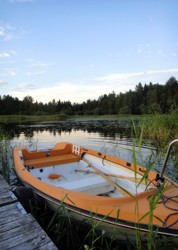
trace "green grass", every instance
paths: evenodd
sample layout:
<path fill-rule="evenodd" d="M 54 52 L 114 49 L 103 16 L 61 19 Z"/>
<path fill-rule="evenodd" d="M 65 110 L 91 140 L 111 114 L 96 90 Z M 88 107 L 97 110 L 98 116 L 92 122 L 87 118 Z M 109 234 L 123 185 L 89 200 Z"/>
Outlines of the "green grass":
<path fill-rule="evenodd" d="M 142 125 L 143 127 L 143 139 L 146 139 L 151 141 L 159 148 L 163 146 L 167 146 L 169 142 L 177 138 L 178 138 L 178 113 L 172 113 L 168 115 L 156 115 L 148 117 L 143 117 L 142 121 L 139 125 L 141 130 Z"/>
<path fill-rule="evenodd" d="M 0 127 L 0 156 L 1 158 L 0 171 L 7 181 L 11 180 L 10 179 L 10 174 L 11 168 L 9 158 L 10 160 L 10 149 L 9 134 L 4 129 Z"/>
<path fill-rule="evenodd" d="M 68 117 L 64 114 L 59 114 L 61 115 L 1 115 L 0 118 L 0 123 L 14 123 L 31 122 L 38 122 L 53 121 L 57 121 L 66 120 L 67 118 Z"/>

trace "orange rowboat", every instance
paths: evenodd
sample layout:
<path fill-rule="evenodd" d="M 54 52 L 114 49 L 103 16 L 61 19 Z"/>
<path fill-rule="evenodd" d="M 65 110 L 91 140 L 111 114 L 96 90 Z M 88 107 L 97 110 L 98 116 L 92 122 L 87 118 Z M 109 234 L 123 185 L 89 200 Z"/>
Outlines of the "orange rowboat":
<path fill-rule="evenodd" d="M 40 151 L 30 151 L 24 147 L 18 147 L 14 149 L 14 161 L 16 174 L 25 186 L 30 187 L 36 196 L 41 198 L 52 208 L 57 210 L 62 203 L 69 212 L 70 216 L 78 220 L 91 223 L 95 220 L 99 228 L 108 235 L 117 238 L 123 238 L 127 237 L 134 238 L 138 229 L 142 238 L 146 239 L 151 230 L 158 236 L 173 236 L 178 237 L 178 188 L 177 184 L 166 177 L 163 174 L 172 145 L 177 144 L 178 140 L 174 140 L 169 147 L 163 168 L 161 174 L 154 171 L 121 159 L 68 143 L 59 143 L 51 149 Z"/>

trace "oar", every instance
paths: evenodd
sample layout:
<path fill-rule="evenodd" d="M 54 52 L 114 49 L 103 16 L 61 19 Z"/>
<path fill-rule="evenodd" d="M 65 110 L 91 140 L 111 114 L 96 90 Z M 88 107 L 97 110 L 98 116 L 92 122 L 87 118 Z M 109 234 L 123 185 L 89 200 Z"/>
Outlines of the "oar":
<path fill-rule="evenodd" d="M 138 182 L 138 183 L 140 182 L 142 178 L 138 178 L 127 176 L 120 175 L 114 174 L 108 173 L 110 174 L 102 172 L 105 176 L 120 178 L 129 180 L 134 182 Z M 100 174 L 94 171 L 84 170 L 74 170 L 77 172 L 81 172 L 89 174 L 91 173 L 92 174 Z"/>
<path fill-rule="evenodd" d="M 85 162 L 91 167 L 101 176 L 108 182 L 112 185 L 121 193 L 125 196 L 133 197 L 133 194 L 132 194 L 128 191 L 115 183 L 109 176 L 107 176 L 101 171 L 91 163 L 87 160 L 85 159 L 81 159 Z"/>

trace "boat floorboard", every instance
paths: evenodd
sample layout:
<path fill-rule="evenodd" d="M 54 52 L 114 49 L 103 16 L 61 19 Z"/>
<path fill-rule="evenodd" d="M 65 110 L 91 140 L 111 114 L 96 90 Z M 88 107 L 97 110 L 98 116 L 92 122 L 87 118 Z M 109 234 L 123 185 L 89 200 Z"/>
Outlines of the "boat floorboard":
<path fill-rule="evenodd" d="M 58 249 L 51 240 L 35 219 L 31 214 L 26 212 L 20 203 L 10 190 L 10 186 L 8 184 L 0 174 L 0 234 L 0 249 L 6 250 L 7 249 L 18 249 L 16 250 L 23 249 L 27 250 L 38 249 L 43 249 L 56 250 Z"/>

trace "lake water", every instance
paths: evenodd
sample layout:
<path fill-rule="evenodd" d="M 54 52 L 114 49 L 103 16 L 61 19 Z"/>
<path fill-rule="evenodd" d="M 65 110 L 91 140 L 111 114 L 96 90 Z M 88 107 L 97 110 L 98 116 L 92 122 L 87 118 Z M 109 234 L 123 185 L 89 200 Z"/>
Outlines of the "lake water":
<path fill-rule="evenodd" d="M 97 151 L 122 158 L 131 163 L 133 156 L 133 151 L 136 152 L 137 163 L 145 166 L 149 166 L 155 161 L 154 167 L 158 170 L 161 170 L 163 158 L 157 151 L 155 147 L 149 143 L 143 143 L 141 148 L 137 148 L 138 144 L 133 136 L 132 125 L 131 120 L 126 119 L 124 120 L 100 120 L 55 122 L 28 124 L 6 124 L 4 128 L 10 136 L 10 144 L 11 148 L 21 145 L 26 146 L 30 149 L 47 149 L 52 147 L 59 142 L 68 142 L 97 150 Z M 171 177 L 173 167 L 171 161 L 165 173 Z M 174 172 L 173 177 L 178 179 L 177 173 Z"/>

